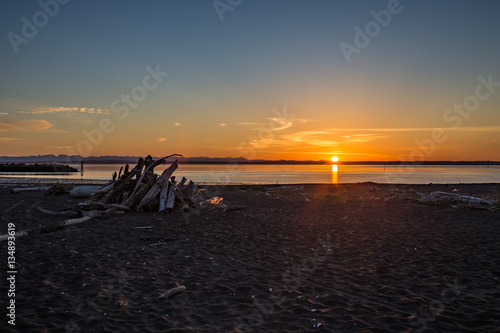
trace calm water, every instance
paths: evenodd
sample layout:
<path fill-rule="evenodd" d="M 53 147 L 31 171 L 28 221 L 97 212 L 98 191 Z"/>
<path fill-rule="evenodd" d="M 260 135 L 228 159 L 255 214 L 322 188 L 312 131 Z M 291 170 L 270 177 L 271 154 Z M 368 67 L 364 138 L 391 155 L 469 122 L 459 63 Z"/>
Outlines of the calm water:
<path fill-rule="evenodd" d="M 374 166 L 290 165 L 187 165 L 181 164 L 174 174 L 180 180 L 183 176 L 198 183 L 276 184 L 311 183 L 350 183 L 365 182 L 419 184 L 436 183 L 500 183 L 500 166 L 437 166 L 417 166 L 413 167 L 403 166 Z M 57 181 L 74 182 L 103 182 L 111 179 L 113 172 L 118 172 L 121 165 L 111 164 L 107 165 L 86 165 L 83 173 L 74 173 L 65 175 L 41 174 L 0 174 L 0 183 L 23 182 Z M 156 172 L 160 173 L 169 165 L 156 167 Z M 79 170 L 81 165 L 72 165 Z"/>

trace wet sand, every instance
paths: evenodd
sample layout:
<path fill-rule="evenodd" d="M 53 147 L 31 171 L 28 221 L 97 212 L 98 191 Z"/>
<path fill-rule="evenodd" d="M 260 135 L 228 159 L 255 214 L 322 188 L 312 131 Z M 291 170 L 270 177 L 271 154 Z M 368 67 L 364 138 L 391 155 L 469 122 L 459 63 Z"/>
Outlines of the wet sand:
<path fill-rule="evenodd" d="M 0 306 L 3 312 L 0 328 L 21 332 L 421 332 L 500 332 L 500 213 L 461 207 L 454 208 L 447 204 L 424 205 L 415 200 L 415 192 L 428 193 L 437 190 L 478 196 L 489 199 L 500 199 L 500 184 L 464 185 L 383 185 L 368 183 L 349 185 L 236 186 L 208 189 L 214 194 L 221 194 L 226 204 L 247 207 L 237 211 L 205 210 L 186 216 L 180 214 L 134 213 L 92 220 L 51 233 L 16 239 L 16 326 L 9 325 L 5 316 L 8 286 L 3 277 L 0 287 Z M 0 189 L 1 234 L 6 234 L 8 222 L 14 223 L 18 231 L 59 221 L 65 218 L 43 215 L 35 208 L 58 209 L 74 207 L 80 200 L 65 195 L 49 196 L 42 192 L 10 193 L 11 186 Z M 159 298 L 161 294 L 179 285 L 187 287 L 185 291 L 169 299 Z M 7 270 L 7 244 L 3 242 L 0 247 L 4 275 Z"/>

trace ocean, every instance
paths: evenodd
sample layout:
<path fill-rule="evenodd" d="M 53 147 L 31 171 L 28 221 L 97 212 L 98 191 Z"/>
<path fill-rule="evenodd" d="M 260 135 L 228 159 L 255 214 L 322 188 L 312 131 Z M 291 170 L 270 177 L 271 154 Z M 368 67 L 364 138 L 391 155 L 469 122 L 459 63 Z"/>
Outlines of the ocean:
<path fill-rule="evenodd" d="M 439 184 L 462 183 L 500 183 L 500 166 L 399 166 L 314 165 L 293 165 L 207 164 L 181 164 L 174 174 L 179 180 L 183 177 L 201 184 L 287 184 L 310 183 L 354 183 L 367 182 L 401 184 L 426 184 L 430 183 Z M 119 171 L 122 165 L 116 164 L 86 164 L 83 172 L 61 174 L 39 173 L 35 174 L 21 173 L 0 173 L 0 183 L 38 183 L 42 182 L 89 183 L 102 183 L 112 179 L 112 174 Z M 159 166 L 155 169 L 155 173 L 160 173 L 169 165 Z M 81 165 L 71 165 L 79 170 Z"/>

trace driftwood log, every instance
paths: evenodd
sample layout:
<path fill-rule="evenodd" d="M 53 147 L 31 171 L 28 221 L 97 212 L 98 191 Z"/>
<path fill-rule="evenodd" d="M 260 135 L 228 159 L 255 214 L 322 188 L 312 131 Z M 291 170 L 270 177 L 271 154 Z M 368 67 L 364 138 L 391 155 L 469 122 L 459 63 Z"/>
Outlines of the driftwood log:
<path fill-rule="evenodd" d="M 427 204 L 435 204 L 441 202 L 453 203 L 458 204 L 462 204 L 466 206 L 471 208 L 491 210 L 493 211 L 497 210 L 497 201 L 491 200 L 486 200 L 481 198 L 453 193 L 438 191 L 427 194 L 417 193 L 420 195 L 419 202 Z"/>
<path fill-rule="evenodd" d="M 45 226 L 37 228 L 34 228 L 18 232 L 15 233 L 14 237 L 17 239 L 26 236 L 36 234 L 41 234 L 50 232 L 58 230 L 70 225 L 78 224 L 92 219 L 95 217 L 105 217 L 113 214 L 118 210 L 112 209 L 104 212 L 95 210 L 91 211 L 85 212 L 83 216 L 79 218 L 71 219 L 49 224 Z M 0 235 L 0 242 L 8 239 L 10 235 Z"/>
<path fill-rule="evenodd" d="M 37 207 L 38 210 L 43 213 L 47 215 L 55 216 L 74 215 L 76 216 L 81 215 L 76 209 L 66 209 L 58 211 L 51 211 L 44 209 L 40 207 Z"/>
<path fill-rule="evenodd" d="M 13 193 L 26 192 L 43 191 L 48 190 L 51 188 L 49 187 L 24 187 L 22 188 L 14 188 L 10 191 Z"/>

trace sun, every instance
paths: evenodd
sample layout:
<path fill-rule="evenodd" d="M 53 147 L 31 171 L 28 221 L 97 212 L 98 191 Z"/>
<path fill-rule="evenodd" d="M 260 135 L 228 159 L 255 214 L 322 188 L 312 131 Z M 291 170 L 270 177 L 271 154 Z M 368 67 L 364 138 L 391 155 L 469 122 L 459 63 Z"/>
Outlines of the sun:
<path fill-rule="evenodd" d="M 334 156 L 331 158 L 332 162 L 338 162 L 339 160 L 340 159 L 336 156 Z"/>

